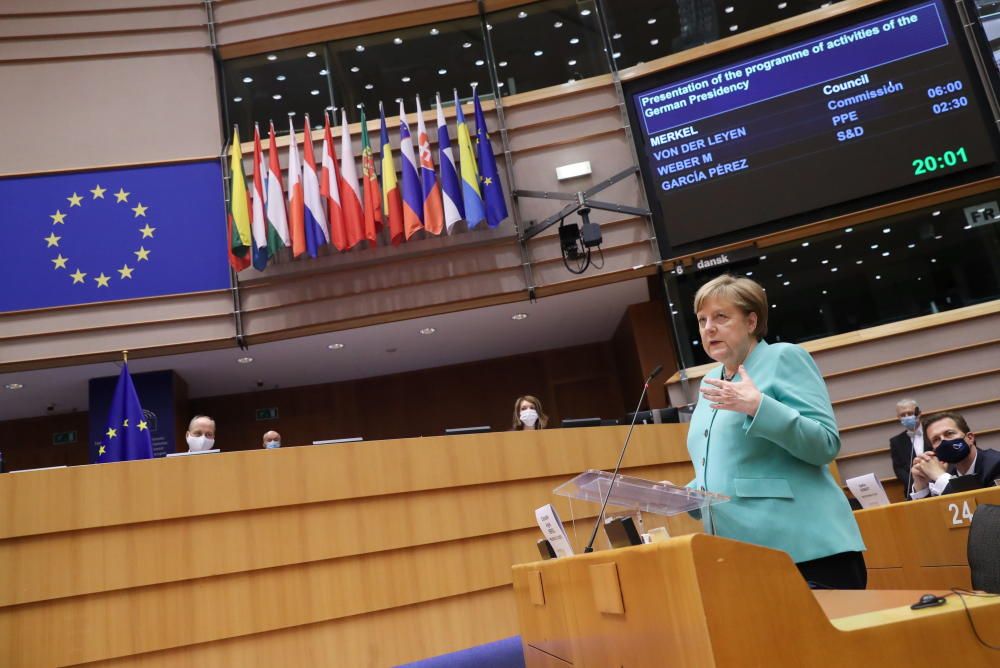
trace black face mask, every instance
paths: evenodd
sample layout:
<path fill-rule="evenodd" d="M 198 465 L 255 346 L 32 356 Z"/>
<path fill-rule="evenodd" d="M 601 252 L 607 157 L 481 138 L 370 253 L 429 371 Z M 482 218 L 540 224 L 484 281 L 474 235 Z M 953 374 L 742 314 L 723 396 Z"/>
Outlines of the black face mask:
<path fill-rule="evenodd" d="M 971 448 L 963 436 L 961 438 L 942 440 L 935 449 L 934 453 L 938 460 L 945 463 L 954 464 L 962 461 L 970 454 Z"/>

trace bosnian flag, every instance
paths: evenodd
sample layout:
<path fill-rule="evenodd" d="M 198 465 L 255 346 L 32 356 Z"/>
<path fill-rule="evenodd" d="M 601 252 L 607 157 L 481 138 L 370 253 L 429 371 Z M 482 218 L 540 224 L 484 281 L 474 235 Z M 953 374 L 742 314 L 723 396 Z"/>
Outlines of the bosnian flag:
<path fill-rule="evenodd" d="M 421 107 L 419 95 L 416 99 L 418 132 L 418 140 L 420 167 L 419 173 L 421 182 L 425 230 L 432 234 L 438 235 L 443 231 L 444 221 L 441 192 L 437 179 Z"/>
<path fill-rule="evenodd" d="M 316 257 L 318 247 L 329 243 L 329 233 L 326 223 L 326 218 L 321 196 L 314 153 L 311 124 L 307 113 L 305 119 L 303 182 L 304 210 L 304 220 L 307 251 L 311 257 Z"/>
<path fill-rule="evenodd" d="M 300 160 L 298 151 L 296 134 L 290 116 L 289 119 L 290 134 L 289 139 L 288 176 L 289 181 L 288 196 L 288 207 L 290 234 L 292 242 L 293 256 L 298 258 L 306 249 L 305 229 L 304 220 L 304 203 Z"/>
<path fill-rule="evenodd" d="M 322 154 L 322 165 L 320 179 L 320 190 L 326 204 L 331 239 L 334 246 L 341 252 L 348 248 L 341 204 L 340 191 L 340 174 L 333 142 L 329 116 L 324 111 L 324 136 Z"/>
<path fill-rule="evenodd" d="M 456 133 L 459 146 L 462 188 L 465 216 L 469 229 L 473 228 L 485 219 L 485 207 L 479 186 L 479 174 L 474 150 L 472 145 L 470 133 L 464 117 L 456 89 L 455 94 L 456 120 Z"/>
<path fill-rule="evenodd" d="M 269 132 L 269 153 L 266 204 L 266 216 L 268 224 L 268 248 L 270 256 L 274 257 L 279 249 L 286 247 L 290 245 L 284 192 L 273 124 L 271 122 Z"/>
<path fill-rule="evenodd" d="M 265 214 L 264 184 L 266 176 L 261 147 L 259 128 L 255 123 L 253 163 L 253 181 L 251 215 L 251 225 L 253 241 L 253 265 L 257 270 L 262 271 L 266 268 L 269 258 L 267 232 L 267 224 Z"/>
<path fill-rule="evenodd" d="M 423 205 L 420 181 L 417 169 L 417 163 L 414 157 L 413 142 L 406 119 L 403 101 L 400 98 L 400 140 L 403 216 L 406 238 L 410 239 L 416 232 L 423 228 Z"/>
<path fill-rule="evenodd" d="M 341 191 L 342 203 L 348 246 L 353 248 L 365 238 L 364 229 L 364 217 L 355 160 L 347 122 L 346 110 L 342 110 L 341 175 Z"/>
<path fill-rule="evenodd" d="M 440 94 L 437 94 L 437 112 L 439 159 L 441 174 L 441 185 L 444 208 L 444 217 L 447 230 L 450 234 L 455 223 L 463 219 L 464 215 L 461 188 L 447 128 L 441 104 Z"/>

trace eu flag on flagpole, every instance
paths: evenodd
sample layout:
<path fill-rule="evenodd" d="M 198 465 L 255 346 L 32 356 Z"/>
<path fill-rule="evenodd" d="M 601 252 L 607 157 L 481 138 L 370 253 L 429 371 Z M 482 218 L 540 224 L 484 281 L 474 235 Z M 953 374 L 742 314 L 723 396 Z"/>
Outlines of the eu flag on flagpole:
<path fill-rule="evenodd" d="M 490 228 L 497 227 L 508 215 L 503 190 L 499 179 L 495 157 L 491 143 L 489 139 L 484 116 L 478 94 L 478 89 L 474 89 L 474 106 L 477 135 L 477 155 L 480 174 L 480 183 L 482 195 L 486 210 L 487 223 Z"/>
<path fill-rule="evenodd" d="M 151 434 L 126 364 L 124 363 L 113 395 L 107 423 L 107 427 L 97 451 L 96 463 L 127 461 L 153 458 Z"/>

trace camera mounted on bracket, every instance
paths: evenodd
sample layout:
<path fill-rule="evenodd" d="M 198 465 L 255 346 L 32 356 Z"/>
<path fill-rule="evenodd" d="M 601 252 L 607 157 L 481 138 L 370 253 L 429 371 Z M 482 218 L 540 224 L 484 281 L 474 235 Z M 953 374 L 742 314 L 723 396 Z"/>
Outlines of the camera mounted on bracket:
<path fill-rule="evenodd" d="M 597 248 L 599 252 L 602 241 L 602 233 L 598 224 L 589 221 L 590 208 L 584 207 L 577 211 L 582 220 L 582 224 L 571 223 L 567 224 L 564 219 L 560 219 L 559 232 L 561 250 L 564 264 L 569 272 L 576 274 L 582 274 L 589 268 L 592 258 L 592 248 Z"/>

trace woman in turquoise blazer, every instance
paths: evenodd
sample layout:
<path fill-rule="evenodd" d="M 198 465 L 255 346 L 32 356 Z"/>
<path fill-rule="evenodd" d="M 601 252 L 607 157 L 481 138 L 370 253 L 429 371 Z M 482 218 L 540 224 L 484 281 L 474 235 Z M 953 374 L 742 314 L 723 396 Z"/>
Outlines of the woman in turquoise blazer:
<path fill-rule="evenodd" d="M 690 486 L 731 496 L 731 501 L 713 507 L 702 515 L 707 532 L 785 551 L 793 558 L 805 578 L 816 586 L 835 588 L 865 588 L 867 578 L 863 556 L 864 544 L 847 500 L 828 468 L 840 450 L 839 434 L 825 383 L 811 356 L 799 346 L 783 343 L 769 345 L 763 340 L 767 325 L 767 298 L 762 286 L 749 279 L 723 275 L 702 286 L 694 300 L 702 345 L 710 357 L 722 364 L 705 375 L 689 428 L 688 445 L 696 476 Z"/>

